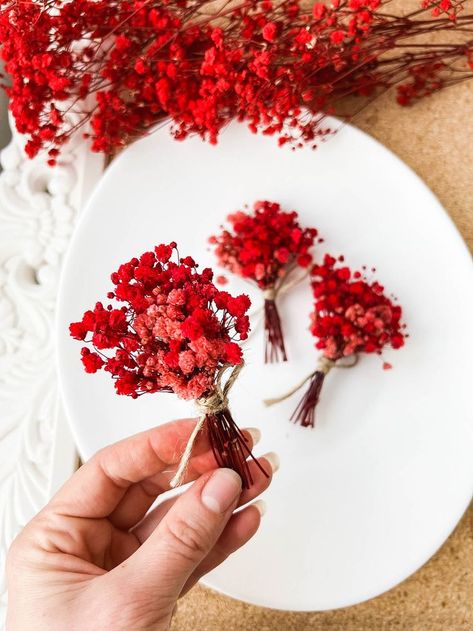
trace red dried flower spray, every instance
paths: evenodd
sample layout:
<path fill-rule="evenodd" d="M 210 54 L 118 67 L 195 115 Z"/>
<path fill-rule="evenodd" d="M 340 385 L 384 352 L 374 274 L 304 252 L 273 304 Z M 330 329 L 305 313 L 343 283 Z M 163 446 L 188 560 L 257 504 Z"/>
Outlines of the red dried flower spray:
<path fill-rule="evenodd" d="M 467 80 L 473 75 L 472 13 L 466 0 L 420 0 L 396 11 L 389 0 L 353 0 L 325 2 L 304 2 L 300 0 L 213 2 L 206 0 L 73 0 L 0 0 L 0 53 L 12 83 L 6 86 L 18 130 L 30 137 L 25 149 L 30 157 L 47 148 L 52 165 L 75 130 L 87 124 L 93 150 L 113 154 L 167 118 L 171 120 L 173 133 L 178 140 L 195 133 L 215 144 L 222 129 L 234 118 L 245 122 L 252 131 L 277 136 L 280 144 L 316 146 L 328 134 L 326 114 L 337 113 L 349 119 L 381 91 L 397 85 L 399 103 L 406 106 L 447 86 Z"/>
<path fill-rule="evenodd" d="M 232 468 L 240 474 L 245 488 L 251 486 L 252 480 L 247 458 L 252 457 L 262 471 L 261 466 L 253 456 L 244 436 L 234 421 L 228 406 L 228 394 L 243 365 L 242 351 L 238 341 L 247 338 L 249 327 L 248 310 L 251 302 L 245 294 L 235 297 L 226 292 L 219 291 L 212 281 L 212 269 L 197 270 L 197 265 L 191 257 L 179 258 L 175 243 L 161 245 L 122 265 L 110 276 L 115 288 L 107 297 L 125 305 L 116 307 L 98 302 L 93 310 L 86 311 L 81 321 L 70 324 L 70 336 L 86 343 L 81 352 L 85 371 L 92 374 L 103 368 L 114 380 L 117 394 L 137 397 L 146 393 L 173 392 L 183 399 L 195 399 L 200 412 L 200 418 L 186 448 L 179 468 L 171 483 L 173 487 L 180 483 L 195 439 L 201 429 L 207 427 L 211 446 L 219 466 Z M 232 372 L 224 384 L 224 374 L 229 368 Z"/>
<path fill-rule="evenodd" d="M 253 212 L 238 211 L 228 216 L 231 229 L 224 229 L 219 235 L 210 237 L 210 243 L 215 246 L 215 253 L 221 266 L 245 279 L 255 283 L 263 290 L 264 304 L 265 362 L 287 361 L 287 355 L 281 321 L 276 302 L 277 295 L 301 279 L 294 279 L 294 272 L 300 269 L 307 271 L 313 259 L 310 251 L 318 231 L 313 228 L 302 228 L 299 223 L 297 211 L 285 212 L 278 203 L 267 201 L 256 201 L 253 206 Z"/>
<path fill-rule="evenodd" d="M 350 367 L 356 364 L 359 353 L 376 353 L 380 355 L 387 345 L 395 349 L 403 347 L 406 335 L 404 331 L 405 325 L 401 324 L 402 309 L 384 294 L 384 288 L 376 281 L 369 282 L 358 270 L 354 272 L 343 264 L 344 257 L 335 258 L 326 254 L 322 265 L 314 265 L 311 271 L 312 287 L 314 298 L 314 309 L 311 315 L 311 333 L 317 340 L 315 347 L 323 352 L 315 371 L 283 397 L 266 401 L 268 405 L 281 401 L 294 393 L 309 381 L 309 386 L 290 419 L 304 426 L 314 427 L 316 409 L 325 377 L 333 367 Z M 390 368 L 390 364 L 384 363 L 383 368 Z M 345 358 L 350 363 L 343 363 Z"/>

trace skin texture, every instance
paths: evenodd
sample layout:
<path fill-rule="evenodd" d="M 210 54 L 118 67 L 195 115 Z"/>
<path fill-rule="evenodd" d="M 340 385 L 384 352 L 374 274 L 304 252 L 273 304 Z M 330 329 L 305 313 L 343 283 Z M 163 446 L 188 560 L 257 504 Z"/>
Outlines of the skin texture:
<path fill-rule="evenodd" d="M 12 544 L 7 561 L 9 599 L 7 631 L 103 630 L 168 630 L 176 602 L 203 576 L 249 540 L 258 528 L 262 514 L 257 506 L 248 506 L 236 513 L 235 509 L 250 502 L 269 486 L 274 465 L 274 456 L 258 459 L 270 477 L 265 477 L 253 463 L 251 467 L 254 483 L 250 489 L 242 491 L 240 477 L 227 469 L 217 469 L 205 432 L 198 436 L 184 481 L 194 483 L 177 498 L 165 500 L 150 512 L 150 508 L 156 498 L 169 489 L 169 482 L 177 468 L 179 458 L 196 422 L 191 419 L 173 422 L 123 440 L 102 450 L 78 470 L 45 507 L 23 530 Z"/>

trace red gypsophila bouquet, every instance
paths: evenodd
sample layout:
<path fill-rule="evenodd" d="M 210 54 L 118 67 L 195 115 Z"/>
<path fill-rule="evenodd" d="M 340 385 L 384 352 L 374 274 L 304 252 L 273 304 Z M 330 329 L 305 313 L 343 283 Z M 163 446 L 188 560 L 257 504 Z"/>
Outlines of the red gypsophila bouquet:
<path fill-rule="evenodd" d="M 196 436 L 203 427 L 207 428 L 212 449 L 219 466 L 232 468 L 239 473 L 246 488 L 252 483 L 247 457 L 252 457 L 262 471 L 261 465 L 253 457 L 244 436 L 234 421 L 228 407 L 228 393 L 243 365 L 242 351 L 238 341 L 246 339 L 249 329 L 248 311 L 251 302 L 245 294 L 235 297 L 216 288 L 212 281 L 213 273 L 210 268 L 197 272 L 197 265 L 191 257 L 179 258 L 176 243 L 162 244 L 121 266 L 111 277 L 115 289 L 106 296 L 124 305 L 120 307 L 98 303 L 93 310 L 86 311 L 81 321 L 70 325 L 70 336 L 86 343 L 81 352 L 85 371 L 92 374 L 103 368 L 114 380 L 117 394 L 137 397 L 147 393 L 172 392 L 184 399 L 195 399 L 200 412 L 200 419 L 190 439 L 178 470 L 171 484 L 175 486 L 180 483 Z M 223 385 L 224 372 L 232 368 L 229 379 Z"/>
<path fill-rule="evenodd" d="M 358 271 L 352 272 L 349 267 L 337 264 L 336 258 L 326 254 L 322 265 L 314 265 L 311 272 L 314 300 L 314 309 L 311 315 L 311 333 L 317 340 L 315 347 L 323 351 L 316 370 L 290 392 L 278 399 L 267 400 L 266 404 L 272 404 L 287 398 L 309 381 L 309 386 L 290 420 L 305 426 L 315 427 L 315 409 L 319 400 L 324 378 L 333 367 L 350 367 L 355 364 L 360 353 L 374 353 L 381 355 L 384 348 L 390 346 L 394 349 L 398 349 L 404 345 L 406 335 L 404 331 L 405 327 L 401 322 L 402 309 L 384 294 L 384 288 L 376 281 L 370 282 Z M 385 361 L 383 367 L 388 370 L 392 366 Z M 345 258 L 341 256 L 338 260 L 341 264 Z M 345 358 L 351 363 L 344 363 Z"/>
<path fill-rule="evenodd" d="M 284 212 L 278 203 L 266 201 L 256 201 L 251 212 L 238 211 L 227 217 L 232 229 L 224 229 L 219 235 L 210 237 L 209 241 L 214 247 L 219 264 L 227 270 L 255 283 L 263 290 L 264 304 L 265 362 L 287 361 L 287 357 L 280 317 L 276 303 L 277 296 L 302 278 L 294 279 L 294 272 L 302 268 L 306 273 L 313 259 L 310 251 L 318 231 L 313 228 L 302 228 L 299 223 L 297 211 Z"/>
<path fill-rule="evenodd" d="M 5 81 L 18 130 L 28 135 L 27 153 L 32 157 L 45 147 L 49 152 L 51 164 L 75 130 L 87 124 L 93 150 L 114 154 L 168 117 L 172 122 L 172 132 L 179 140 L 193 133 L 215 143 L 221 130 L 234 118 L 246 122 L 252 131 L 277 136 L 280 144 L 316 146 L 328 131 L 325 115 L 335 113 L 351 118 L 381 91 L 397 85 L 399 103 L 405 105 L 473 76 L 473 17 L 469 0 L 407 0 L 396 9 L 390 0 L 355 0 L 316 2 L 298 0 L 213 2 L 208 0 L 43 0 L 0 0 L 0 53 L 12 82 Z"/>

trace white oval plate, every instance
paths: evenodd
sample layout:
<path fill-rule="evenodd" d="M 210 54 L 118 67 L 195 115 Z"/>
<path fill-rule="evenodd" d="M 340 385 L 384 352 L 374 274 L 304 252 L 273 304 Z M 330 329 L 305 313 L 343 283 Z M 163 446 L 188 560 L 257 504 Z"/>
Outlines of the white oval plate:
<path fill-rule="evenodd" d="M 472 264 L 464 243 L 440 204 L 417 176 L 390 152 L 362 132 L 347 126 L 317 151 L 278 149 L 274 139 L 250 134 L 244 126 L 234 123 L 223 133 L 217 148 L 194 138 L 179 144 L 163 129 L 127 149 L 107 170 L 79 224 L 65 265 L 58 311 L 59 367 L 66 407 L 81 456 L 86 459 L 102 446 L 149 427 L 193 413 L 191 405 L 169 395 L 143 397 L 138 400 L 116 396 L 108 374 L 85 375 L 79 360 L 80 344 L 68 337 L 68 326 L 110 289 L 109 275 L 118 265 L 162 242 L 178 241 L 181 255 L 192 255 L 204 266 L 215 264 L 205 242 L 228 213 L 258 199 L 278 200 L 286 209 L 298 209 L 303 224 L 316 226 L 327 240 L 319 252 L 344 253 L 350 266 L 376 265 L 378 279 L 401 300 L 411 337 L 403 350 L 385 353 L 395 368 L 384 372 L 378 357 L 364 357 L 354 370 L 332 371 L 326 381 L 314 431 L 295 426 L 288 421 L 298 397 L 267 410 L 260 400 L 282 392 L 314 368 L 317 356 L 307 327 L 312 298 L 307 284 L 296 288 L 280 302 L 290 360 L 287 364 L 263 366 L 261 329 L 257 329 L 246 350 L 247 365 L 231 394 L 232 411 L 240 426 L 259 426 L 264 434 L 256 453 L 274 450 L 280 455 L 281 468 L 266 496 L 268 511 L 254 540 L 205 578 L 204 584 L 231 596 L 258 605 L 291 610 L 322 610 L 354 604 L 384 592 L 418 569 L 448 537 L 470 501 L 473 487 L 473 426 L 471 410 L 473 281 Z M 257 306 L 261 294 L 234 277 L 228 288 L 249 293 Z"/>

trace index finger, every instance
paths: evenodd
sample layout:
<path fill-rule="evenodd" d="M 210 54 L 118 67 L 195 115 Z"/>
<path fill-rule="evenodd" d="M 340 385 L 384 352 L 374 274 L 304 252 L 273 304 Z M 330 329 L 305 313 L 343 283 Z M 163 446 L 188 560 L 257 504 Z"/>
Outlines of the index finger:
<path fill-rule="evenodd" d="M 66 515 L 89 518 L 103 518 L 108 516 L 117 506 L 130 486 L 165 471 L 175 469 L 196 423 L 196 419 L 184 419 L 165 424 L 122 440 L 101 450 L 80 468 L 63 486 L 51 501 L 50 506 Z M 210 449 L 207 433 L 201 431 L 193 447 L 193 456 L 201 454 Z"/>

